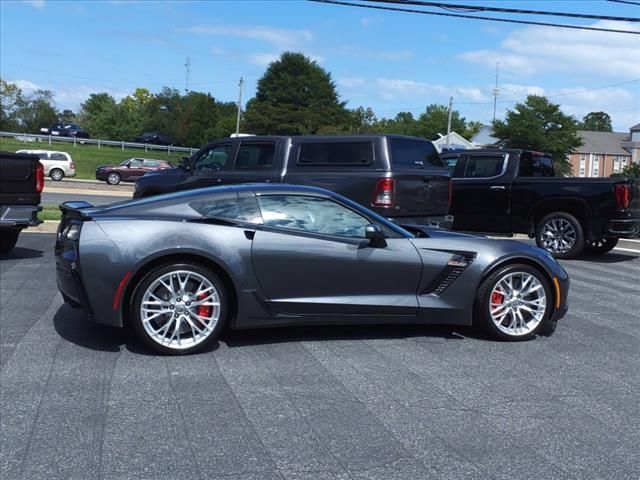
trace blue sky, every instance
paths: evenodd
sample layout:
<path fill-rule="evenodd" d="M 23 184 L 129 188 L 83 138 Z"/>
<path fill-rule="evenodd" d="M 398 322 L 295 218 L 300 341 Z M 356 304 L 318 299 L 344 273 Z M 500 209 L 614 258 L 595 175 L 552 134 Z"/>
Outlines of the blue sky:
<path fill-rule="evenodd" d="M 529 93 L 546 94 L 566 111 L 580 118 L 590 111 L 604 110 L 610 113 L 616 130 L 625 131 L 640 120 L 640 35 L 613 34 L 389 12 L 297 1 L 210 1 L 202 2 L 102 1 L 1 0 L 0 5 L 0 76 L 19 85 L 27 92 L 37 87 L 53 90 L 58 107 L 78 110 L 80 102 L 93 92 L 107 91 L 119 99 L 141 86 L 157 92 L 163 85 L 185 89 L 185 59 L 191 58 L 190 87 L 225 101 L 237 100 L 239 76 L 245 77 L 244 100 L 250 98 L 268 63 L 285 50 L 304 52 L 331 73 L 341 97 L 350 107 L 371 106 L 379 117 L 389 117 L 406 110 L 418 114 L 430 103 L 447 103 L 451 95 L 455 106 L 468 120 L 491 121 L 496 61 L 500 61 L 498 118 Z M 450 2 L 635 17 L 640 17 L 640 7 L 603 1 L 533 1 L 449 0 Z M 527 16 L 530 20 L 562 22 L 640 31 L 640 24 Z"/>

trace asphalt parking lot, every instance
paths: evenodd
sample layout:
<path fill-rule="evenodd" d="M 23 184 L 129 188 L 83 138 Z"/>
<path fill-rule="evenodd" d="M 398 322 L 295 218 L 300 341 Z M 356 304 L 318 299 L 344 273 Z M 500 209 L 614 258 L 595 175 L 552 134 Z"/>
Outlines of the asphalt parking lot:
<path fill-rule="evenodd" d="M 4 479 L 352 479 L 638 479 L 640 431 L 640 255 L 618 251 L 599 258 L 562 262 L 572 277 L 569 312 L 552 337 L 519 343 L 497 343 L 467 328 L 413 326 L 297 328 L 225 333 L 214 351 L 186 357 L 160 357 L 134 343 L 124 331 L 88 323 L 81 312 L 64 305 L 56 289 L 52 234 L 24 233 L 14 251 L 0 258 L 0 451 L 0 477 Z"/>

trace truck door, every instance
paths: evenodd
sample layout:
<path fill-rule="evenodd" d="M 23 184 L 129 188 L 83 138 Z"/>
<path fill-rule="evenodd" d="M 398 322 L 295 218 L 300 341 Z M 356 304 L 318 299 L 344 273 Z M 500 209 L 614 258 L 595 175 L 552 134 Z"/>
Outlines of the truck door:
<path fill-rule="evenodd" d="M 235 147 L 232 142 L 212 145 L 199 153 L 192 167 L 193 174 L 191 180 L 186 188 L 197 188 L 220 185 L 226 183 L 227 177 L 230 173 Z"/>
<path fill-rule="evenodd" d="M 453 179 L 452 213 L 454 217 L 454 229 L 459 230 L 504 233 L 511 233 L 511 227 L 509 218 L 510 188 L 511 183 L 506 172 L 507 168 L 508 157 L 506 153 L 475 154 L 467 153 L 464 169 L 456 167 L 455 172 L 458 177 Z"/>
<path fill-rule="evenodd" d="M 240 142 L 233 166 L 233 170 L 226 177 L 224 183 L 276 183 L 280 181 L 280 173 L 282 169 L 283 156 L 280 150 L 283 147 L 275 141 L 251 141 L 249 140 Z"/>

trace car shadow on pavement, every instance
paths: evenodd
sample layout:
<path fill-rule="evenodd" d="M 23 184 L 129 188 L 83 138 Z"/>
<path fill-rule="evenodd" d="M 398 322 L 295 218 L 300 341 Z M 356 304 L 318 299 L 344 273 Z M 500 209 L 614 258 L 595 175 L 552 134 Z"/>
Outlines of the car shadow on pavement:
<path fill-rule="evenodd" d="M 26 259 L 39 258 L 43 256 L 44 252 L 40 250 L 18 247 L 14 247 L 10 252 L 0 254 L 0 260 L 21 259 Z"/>
<path fill-rule="evenodd" d="M 67 304 L 63 304 L 56 313 L 53 320 L 55 330 L 64 339 L 76 345 L 98 351 L 119 352 L 123 346 L 127 345 L 127 332 L 123 329 L 97 324 L 89 319 L 84 311 L 73 308 Z"/>
<path fill-rule="evenodd" d="M 436 339 L 447 341 L 452 340 L 463 340 L 468 338 L 487 339 L 483 334 L 470 327 L 431 325 L 332 325 L 328 326 L 278 327 L 261 329 L 239 330 L 226 329 L 220 340 L 230 348 L 256 345 L 295 342 L 373 340 L 396 339 L 414 339 L 418 341 Z"/>

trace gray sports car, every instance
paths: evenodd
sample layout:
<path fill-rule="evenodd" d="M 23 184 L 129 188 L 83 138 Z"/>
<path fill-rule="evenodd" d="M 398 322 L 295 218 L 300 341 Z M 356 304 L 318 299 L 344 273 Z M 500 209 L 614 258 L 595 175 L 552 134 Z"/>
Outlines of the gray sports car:
<path fill-rule="evenodd" d="M 176 354 L 200 351 L 215 341 L 225 323 L 234 329 L 299 324 L 311 325 L 341 323 L 426 323 L 482 326 L 499 339 L 516 340 L 554 332 L 556 321 L 565 314 L 569 280 L 563 268 L 544 250 L 514 241 L 489 239 L 418 226 L 401 227 L 339 195 L 313 187 L 256 184 L 207 188 L 96 207 L 84 202 L 64 202 L 56 246 L 58 286 L 66 302 L 85 311 L 96 322 L 121 327 L 130 324 L 144 343 L 160 352 Z"/>

